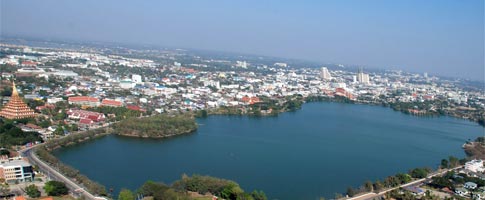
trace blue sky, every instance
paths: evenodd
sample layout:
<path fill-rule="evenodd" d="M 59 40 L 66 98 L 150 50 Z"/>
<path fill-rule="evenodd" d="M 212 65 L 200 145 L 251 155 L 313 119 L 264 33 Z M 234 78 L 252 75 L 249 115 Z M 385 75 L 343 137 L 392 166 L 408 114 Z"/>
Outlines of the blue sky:
<path fill-rule="evenodd" d="M 81 1 L 29 0 L 1 0 L 0 29 L 2 35 L 85 41 L 100 41 L 145 44 L 236 52 L 305 59 L 315 61 L 360 65 L 383 68 L 402 69 L 411 71 L 483 80 L 485 76 L 484 65 L 484 0 L 386 0 L 321 0 L 282 1 L 270 0 L 210 0 L 143 1 L 85 0 Z"/>

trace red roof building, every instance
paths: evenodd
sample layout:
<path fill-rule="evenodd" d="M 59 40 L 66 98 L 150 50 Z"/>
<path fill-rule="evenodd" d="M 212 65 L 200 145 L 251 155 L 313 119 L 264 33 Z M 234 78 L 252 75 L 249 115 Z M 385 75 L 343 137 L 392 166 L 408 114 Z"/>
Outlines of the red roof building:
<path fill-rule="evenodd" d="M 347 91 L 343 88 L 336 88 L 335 91 L 334 95 L 337 96 L 341 96 L 345 97 L 349 99 L 354 99 L 354 98 L 353 94 Z"/>
<path fill-rule="evenodd" d="M 21 65 L 24 66 L 35 66 L 38 64 L 36 62 L 30 61 L 22 61 Z"/>
<path fill-rule="evenodd" d="M 107 99 L 103 99 L 101 103 L 101 106 L 108 106 L 115 107 L 119 107 L 123 106 L 123 103 L 119 101 Z"/>
<path fill-rule="evenodd" d="M 250 104 L 253 104 L 261 102 L 259 98 L 260 97 L 252 97 L 244 96 L 241 100 L 242 102 Z"/>
<path fill-rule="evenodd" d="M 92 120 L 93 122 L 97 122 L 104 121 L 106 117 L 105 116 L 103 113 L 101 113 L 90 111 L 83 110 L 77 109 L 70 109 L 67 113 L 69 118 L 72 119 L 79 119 L 80 121 L 80 123 L 82 119 L 84 123 L 87 120 Z"/>
<path fill-rule="evenodd" d="M 140 108 L 142 107 L 140 107 L 136 105 L 127 105 L 126 108 L 130 110 L 139 111 L 144 112 L 147 110 Z"/>
<path fill-rule="evenodd" d="M 95 107 L 100 105 L 99 99 L 94 97 L 84 96 L 76 96 L 74 97 L 69 97 L 68 100 L 69 104 L 72 104 L 81 105 Z"/>

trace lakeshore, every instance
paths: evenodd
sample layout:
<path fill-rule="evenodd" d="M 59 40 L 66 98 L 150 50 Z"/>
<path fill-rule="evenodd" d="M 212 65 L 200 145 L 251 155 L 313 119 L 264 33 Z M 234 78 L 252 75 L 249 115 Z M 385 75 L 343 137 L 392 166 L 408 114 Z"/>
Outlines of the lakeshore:
<path fill-rule="evenodd" d="M 211 116 L 197 120 L 199 124 L 205 124 L 194 134 L 161 140 L 142 140 L 135 138 L 125 138 L 112 135 L 93 141 L 57 150 L 54 153 L 60 160 L 80 170 L 80 172 L 110 188 L 118 190 L 122 187 L 133 189 L 150 179 L 170 183 L 180 178 L 181 174 L 204 174 L 234 180 L 249 190 L 258 189 L 265 191 L 269 198 L 288 199 L 308 192 L 308 198 L 322 197 L 333 197 L 336 192 L 343 192 L 348 185 L 356 187 L 367 180 L 374 180 L 416 167 L 436 167 L 441 158 L 449 156 L 464 157 L 464 153 L 460 147 L 468 138 L 475 138 L 481 134 L 482 127 L 467 121 L 446 117 L 424 118 L 407 115 L 383 107 L 333 103 L 307 103 L 297 112 L 284 113 L 275 118 L 253 118 L 229 116 Z M 144 174 L 134 177 L 122 169 L 134 164 L 144 164 Z M 302 184 L 292 189 L 274 185 L 273 180 Z M 100 170 L 94 170 L 87 160 L 95 160 Z M 124 172 L 128 178 L 105 176 Z M 336 173 L 359 163 L 355 169 L 347 169 L 344 174 Z M 340 163 L 332 163 L 338 158 Z M 356 153 L 352 149 L 360 149 Z M 312 181 L 302 181 L 306 178 Z"/>

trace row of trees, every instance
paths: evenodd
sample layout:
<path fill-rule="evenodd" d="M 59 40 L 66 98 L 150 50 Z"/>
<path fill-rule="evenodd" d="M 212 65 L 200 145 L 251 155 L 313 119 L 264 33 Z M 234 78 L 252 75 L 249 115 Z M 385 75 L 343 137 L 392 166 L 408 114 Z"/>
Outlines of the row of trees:
<path fill-rule="evenodd" d="M 214 195 L 224 199 L 235 200 L 266 200 L 267 198 L 264 192 L 260 191 L 254 191 L 250 193 L 246 193 L 238 184 L 233 181 L 206 176 L 194 175 L 190 177 L 186 175 L 183 175 L 181 180 L 176 181 L 170 186 L 165 184 L 152 181 L 148 181 L 141 186 L 135 193 L 148 197 L 152 197 L 156 200 L 173 199 L 185 200 L 191 199 L 187 191 L 196 192 L 203 195 L 208 194 Z M 131 191 L 127 189 L 122 189 L 117 199 L 124 200 L 134 200 L 136 195 Z"/>
<path fill-rule="evenodd" d="M 104 186 L 96 182 L 91 180 L 86 176 L 82 174 L 76 169 L 63 163 L 50 153 L 45 147 L 40 147 L 36 149 L 36 153 L 40 159 L 52 166 L 58 171 L 62 174 L 71 179 L 75 181 L 86 188 L 90 192 L 97 195 L 106 196 L 107 194 L 106 190 Z"/>
<path fill-rule="evenodd" d="M 480 187 L 485 186 L 485 180 L 483 180 L 477 177 L 472 177 L 465 174 L 456 174 L 452 171 L 451 171 L 442 176 L 437 176 L 432 178 L 432 183 L 431 181 L 430 186 L 441 189 L 446 187 L 451 189 L 453 190 L 455 189 L 455 185 L 459 184 L 463 184 L 467 182 L 472 182 L 476 183 L 478 187 Z"/>
<path fill-rule="evenodd" d="M 176 191 L 190 191 L 197 192 L 200 194 L 205 194 L 208 192 L 224 199 L 228 199 L 263 200 L 267 199 L 266 195 L 261 191 L 254 191 L 250 193 L 246 193 L 237 183 L 233 181 L 206 176 L 194 175 L 190 177 L 186 175 L 183 175 L 181 180 L 175 182 L 172 186 Z"/>
<path fill-rule="evenodd" d="M 197 130 L 197 125 L 193 116 L 189 114 L 178 114 L 176 115 L 164 114 L 141 118 L 132 118 L 126 119 L 114 125 L 114 131 L 116 134 L 130 136 L 142 137 L 151 138 L 160 138 L 172 136 L 192 132 Z"/>
<path fill-rule="evenodd" d="M 109 128 L 100 128 L 77 133 L 73 133 L 65 137 L 53 139 L 48 141 L 44 144 L 44 147 L 49 151 L 59 148 L 68 146 L 80 143 L 85 141 L 94 139 L 110 134 L 113 130 Z"/>
<path fill-rule="evenodd" d="M 410 182 L 414 179 L 419 179 L 427 177 L 431 170 L 430 168 L 416 168 L 411 170 L 407 173 L 399 173 L 393 176 L 389 176 L 382 180 L 378 180 L 374 182 L 368 181 L 364 183 L 364 185 L 358 188 L 348 187 L 346 193 L 348 196 L 352 197 L 359 193 L 370 192 L 379 192 L 387 188 L 391 188 L 399 186 Z"/>
<path fill-rule="evenodd" d="M 92 130 L 81 133 L 77 133 L 69 135 L 65 137 L 51 140 L 47 142 L 43 145 L 36 148 L 35 152 L 39 158 L 51 166 L 55 167 L 59 172 L 82 185 L 90 192 L 97 195 L 106 196 L 107 194 L 105 187 L 102 185 L 89 179 L 89 178 L 82 174 L 77 170 L 61 162 L 61 161 L 51 154 L 51 151 L 58 148 L 67 146 L 79 143 L 85 141 L 95 139 L 103 136 L 109 134 L 109 130 L 105 129 L 95 129 L 97 130 Z"/>
<path fill-rule="evenodd" d="M 431 168 L 416 168 L 411 170 L 407 173 L 399 173 L 393 176 L 389 176 L 382 180 L 378 180 L 374 182 L 368 181 L 358 188 L 348 187 L 346 193 L 350 197 L 354 196 L 357 194 L 367 192 L 379 192 L 387 188 L 391 188 L 399 186 L 410 182 L 414 179 L 419 179 L 426 178 L 432 170 Z M 468 159 L 459 159 L 450 155 L 448 159 L 442 159 L 440 167 L 441 169 L 454 168 L 465 163 Z M 433 177 L 433 184 L 438 187 L 452 187 L 453 184 L 451 183 L 450 178 L 452 176 L 444 176 L 442 177 Z M 479 183 L 485 184 L 485 180 Z M 336 196 L 341 197 L 341 194 L 337 194 Z M 470 178 L 465 180 L 471 180 Z"/>
<path fill-rule="evenodd" d="M 65 183 L 57 181 L 47 181 L 44 186 L 44 190 L 48 196 L 60 196 L 67 195 L 69 191 L 69 190 L 65 184 Z M 36 185 L 32 184 L 25 188 L 25 191 L 28 196 L 32 198 L 38 198 L 42 195 L 39 189 Z"/>

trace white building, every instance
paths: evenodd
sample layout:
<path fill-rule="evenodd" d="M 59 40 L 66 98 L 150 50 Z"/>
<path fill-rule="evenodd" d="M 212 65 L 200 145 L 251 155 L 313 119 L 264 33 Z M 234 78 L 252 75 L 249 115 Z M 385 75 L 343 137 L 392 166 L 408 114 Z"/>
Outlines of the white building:
<path fill-rule="evenodd" d="M 321 70 L 321 78 L 325 80 L 329 80 L 333 78 L 332 77 L 329 71 L 326 67 L 322 67 Z"/>
<path fill-rule="evenodd" d="M 135 83 L 142 83 L 142 79 L 141 75 L 133 74 L 132 77 L 132 81 Z"/>
<path fill-rule="evenodd" d="M 473 190 L 477 188 L 477 184 L 473 182 L 467 182 L 464 184 L 464 188 L 471 190 Z"/>
<path fill-rule="evenodd" d="M 274 63 L 274 66 L 276 66 L 285 68 L 289 65 L 286 63 L 282 63 L 276 62 L 278 63 Z"/>
<path fill-rule="evenodd" d="M 137 84 L 133 83 L 130 79 L 123 79 L 125 80 L 121 80 L 119 83 L 120 88 L 125 89 L 130 89 L 135 88 L 133 87 Z"/>
<path fill-rule="evenodd" d="M 33 181 L 34 179 L 34 173 L 31 165 L 27 162 L 23 160 L 14 160 L 12 161 L 6 162 L 1 164 L 0 167 L 0 177 L 4 179 L 7 183 L 13 183 L 20 182 Z"/>
<path fill-rule="evenodd" d="M 465 169 L 477 173 L 481 172 L 481 173 L 485 172 L 484 163 L 483 165 L 483 160 L 472 160 L 470 161 L 465 163 Z"/>
<path fill-rule="evenodd" d="M 247 62 L 245 61 L 236 61 L 236 66 L 239 67 L 243 68 L 247 68 Z"/>
<path fill-rule="evenodd" d="M 204 86 L 208 87 L 206 86 L 216 87 L 214 88 L 219 89 L 221 88 L 220 83 L 219 81 L 209 80 L 210 81 L 205 81 L 203 82 Z"/>

